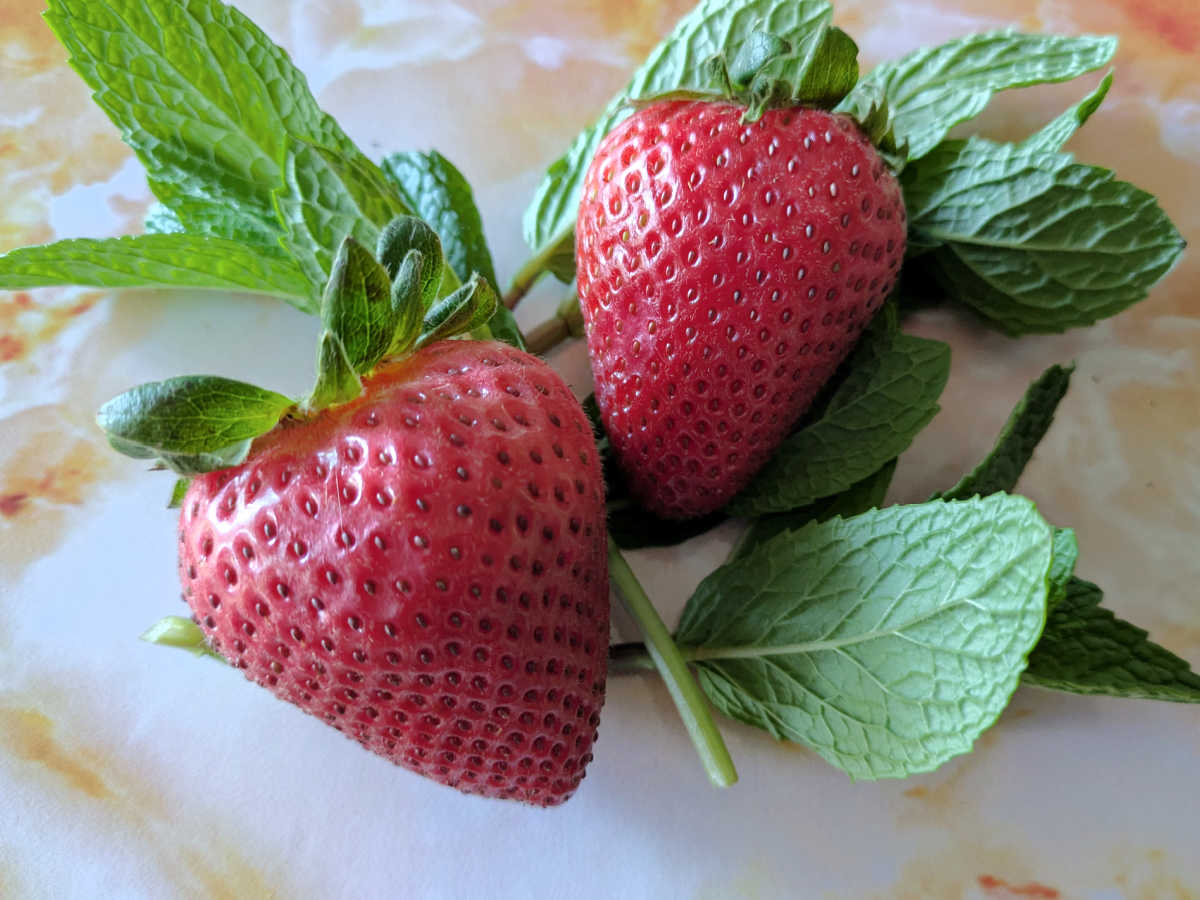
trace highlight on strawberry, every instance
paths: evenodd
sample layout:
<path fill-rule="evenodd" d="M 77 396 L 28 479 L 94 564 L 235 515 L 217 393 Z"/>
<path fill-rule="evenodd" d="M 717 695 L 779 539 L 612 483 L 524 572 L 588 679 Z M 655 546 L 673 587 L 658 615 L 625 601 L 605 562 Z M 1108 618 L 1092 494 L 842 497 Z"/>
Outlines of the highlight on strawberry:
<path fill-rule="evenodd" d="M 918 51 L 859 75 L 856 47 L 823 0 L 703 0 L 649 56 L 600 116 L 548 170 L 524 218 L 531 255 L 500 304 L 495 271 L 469 184 L 436 150 L 369 159 L 318 106 L 289 58 L 244 16 L 217 0 L 50 0 L 48 18 L 98 102 L 138 154 L 158 201 L 142 235 L 17 249 L 0 257 L 0 289 L 67 284 L 236 290 L 273 295 L 322 320 L 316 385 L 300 400 L 226 378 L 185 376 L 134 388 L 103 406 L 98 419 L 116 450 L 179 474 L 179 576 L 192 618 L 166 617 L 144 637 L 229 661 L 250 678 L 398 764 L 461 790 L 547 806 L 571 796 L 591 759 L 607 675 L 658 671 L 713 783 L 730 786 L 738 776 L 710 709 L 816 751 L 855 778 L 907 777 L 968 751 L 1022 683 L 1076 693 L 1200 703 L 1200 675 L 1102 606 L 1102 589 L 1075 575 L 1076 537 L 1013 491 L 1070 385 L 1072 366 L 1051 366 L 1032 384 L 980 465 L 923 503 L 886 505 L 898 458 L 935 414 L 949 374 L 950 346 L 903 332 L 913 309 L 944 302 L 1013 337 L 1086 326 L 1140 301 L 1181 256 L 1184 241 L 1151 195 L 1062 150 L 1106 97 L 1111 72 L 1075 106 L 1017 144 L 948 136 L 1001 90 L 1079 77 L 1111 62 L 1115 39 L 993 32 Z M 741 537 L 690 597 L 672 633 L 619 549 L 680 542 L 730 518 L 742 519 Z M 527 352 L 510 310 L 545 272 L 576 285 L 556 317 L 529 333 L 534 352 L 586 332 L 596 393 L 581 406 L 551 367 Z M 609 583 L 640 629 L 643 641 L 609 645 Z M 201 62 L 180 43 L 158 41 L 154 9 L 211 51 Z M 142 66 L 112 65 L 117 49 L 136 47 Z"/>

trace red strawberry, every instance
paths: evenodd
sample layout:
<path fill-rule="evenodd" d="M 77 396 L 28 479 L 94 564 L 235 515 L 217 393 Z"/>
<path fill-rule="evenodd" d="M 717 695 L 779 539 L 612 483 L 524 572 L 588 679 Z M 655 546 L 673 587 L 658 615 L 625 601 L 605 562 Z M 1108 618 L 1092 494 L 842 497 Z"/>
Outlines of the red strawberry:
<path fill-rule="evenodd" d="M 660 102 L 638 111 L 606 137 L 588 170 L 577 225 L 577 275 L 598 401 L 608 435 L 636 496 L 653 512 L 672 519 L 702 515 L 726 504 L 767 460 L 842 361 L 893 286 L 905 249 L 906 218 L 900 187 L 866 137 L 849 118 L 814 109 L 771 109 L 752 125 L 741 123 L 742 107 L 704 102 Z"/>
<path fill-rule="evenodd" d="M 398 363 L 384 365 L 366 380 L 362 396 L 303 422 L 285 422 L 257 441 L 246 464 L 195 478 L 184 501 L 180 533 L 180 571 L 186 599 L 213 646 L 258 683 L 402 766 L 464 791 L 548 806 L 567 800 L 585 774 L 604 697 L 609 611 L 602 475 L 587 418 L 558 375 L 540 360 L 501 344 L 457 341 L 436 344 Z"/>

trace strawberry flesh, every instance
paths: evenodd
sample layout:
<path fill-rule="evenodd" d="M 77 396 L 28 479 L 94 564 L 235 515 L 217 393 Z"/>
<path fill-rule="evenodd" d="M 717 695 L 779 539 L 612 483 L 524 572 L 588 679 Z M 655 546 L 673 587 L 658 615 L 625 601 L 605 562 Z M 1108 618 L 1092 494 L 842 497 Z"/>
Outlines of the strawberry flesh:
<path fill-rule="evenodd" d="M 286 422 L 257 442 L 246 464 L 195 478 L 182 505 L 179 566 L 186 600 L 214 648 L 252 679 L 394 762 L 459 790 L 549 807 L 570 797 L 590 760 L 605 689 L 609 612 L 603 486 L 595 445 L 586 417 L 560 377 L 536 358 L 500 344 L 456 341 L 435 345 L 368 377 L 362 397 L 301 422 Z"/>
<path fill-rule="evenodd" d="M 598 402 L 608 436 L 636 497 L 656 515 L 680 519 L 702 515 L 724 506 L 764 464 L 836 370 L 893 287 L 905 250 L 906 216 L 899 184 L 860 129 L 846 116 L 805 108 L 768 110 L 756 123 L 741 123 L 742 107 L 722 103 L 674 101 L 654 104 L 635 113 L 606 137 L 588 170 L 577 225 L 577 278 Z"/>

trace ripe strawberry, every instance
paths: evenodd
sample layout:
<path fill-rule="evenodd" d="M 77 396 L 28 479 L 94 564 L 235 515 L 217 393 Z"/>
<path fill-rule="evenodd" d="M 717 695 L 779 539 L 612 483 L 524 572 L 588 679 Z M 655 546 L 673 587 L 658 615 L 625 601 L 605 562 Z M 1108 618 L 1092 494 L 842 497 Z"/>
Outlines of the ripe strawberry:
<path fill-rule="evenodd" d="M 611 443 L 636 495 L 651 511 L 668 518 L 688 518 L 716 510 L 730 500 L 766 461 L 837 368 L 893 286 L 905 249 L 906 217 L 899 185 L 868 140 L 848 117 L 805 108 L 769 110 L 754 124 L 741 124 L 742 108 L 731 104 L 677 101 L 656 103 L 637 112 L 606 137 L 588 170 L 577 225 L 577 277 L 599 407 Z"/>
<path fill-rule="evenodd" d="M 179 565 L 185 597 L 213 647 L 258 683 L 402 766 L 468 792 L 550 806 L 567 800 L 585 774 L 604 698 L 609 614 L 602 476 L 587 418 L 558 375 L 540 360 L 501 344 L 453 341 L 433 345 L 398 363 L 385 364 L 364 380 L 364 394 L 302 422 L 286 421 L 258 440 L 247 463 L 194 478 L 182 507 Z"/>

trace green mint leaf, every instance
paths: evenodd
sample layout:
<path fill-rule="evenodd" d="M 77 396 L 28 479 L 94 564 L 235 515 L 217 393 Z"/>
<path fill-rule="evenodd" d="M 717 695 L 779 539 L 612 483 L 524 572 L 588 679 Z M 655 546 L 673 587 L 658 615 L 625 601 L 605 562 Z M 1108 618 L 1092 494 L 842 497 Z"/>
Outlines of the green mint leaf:
<path fill-rule="evenodd" d="M 858 79 L 857 44 L 840 28 L 821 27 L 813 30 L 795 49 L 790 48 L 772 58 L 758 69 L 748 89 L 749 108 L 745 119 L 752 121 L 760 117 L 764 110 L 772 106 L 805 104 L 827 108 L 835 106 L 855 85 Z"/>
<path fill-rule="evenodd" d="M 416 343 L 416 347 L 420 348 L 457 335 L 466 333 L 487 323 L 493 315 L 499 299 L 489 282 L 476 273 L 459 289 L 436 303 L 425 316 L 421 334 Z"/>
<path fill-rule="evenodd" d="M 324 283 L 330 271 L 334 256 L 345 237 L 351 236 L 367 247 L 377 247 L 381 229 L 397 217 L 412 213 L 379 168 L 355 149 L 351 152 L 294 139 L 288 145 L 284 159 L 284 185 L 275 195 L 279 213 L 286 230 L 285 244 L 309 278 L 316 283 Z"/>
<path fill-rule="evenodd" d="M 215 376 L 184 376 L 138 386 L 105 403 L 97 413 L 97 421 L 116 450 L 138 458 L 157 458 L 181 475 L 188 475 L 230 465 L 243 460 L 253 438 L 270 431 L 293 405 L 293 401 L 282 395 L 241 382 Z"/>
<path fill-rule="evenodd" d="M 167 507 L 170 509 L 177 509 L 181 507 L 184 499 L 191 483 L 191 478 L 179 478 L 174 483 Z"/>
<path fill-rule="evenodd" d="M 189 619 L 177 616 L 168 616 L 160 620 L 141 635 L 141 640 L 152 644 L 188 650 L 197 656 L 210 658 L 223 662 L 227 661 L 209 646 L 200 627 Z"/>
<path fill-rule="evenodd" d="M 1005 495 L 969 501 L 898 506 L 784 532 L 741 559 L 716 570 L 702 582 L 685 607 L 676 638 L 687 657 L 697 666 L 702 687 L 719 710 L 780 738 L 805 743 L 854 778 L 901 777 L 932 769 L 954 756 L 969 751 L 974 740 L 995 721 L 1007 703 L 1045 622 L 1046 577 L 1051 562 L 1051 530 L 1027 499 Z"/>
<path fill-rule="evenodd" d="M 897 460 L 893 459 L 874 473 L 839 493 L 816 502 L 800 509 L 778 514 L 762 516 L 753 520 L 738 541 L 730 557 L 731 561 L 745 557 L 762 545 L 784 531 L 794 531 L 811 522 L 823 522 L 836 517 L 850 518 L 882 506 L 896 469 Z"/>
<path fill-rule="evenodd" d="M 1022 146 L 1028 149 L 1035 149 L 1047 152 L 1059 152 L 1077 130 L 1086 122 L 1102 103 L 1111 87 L 1113 76 L 1110 70 L 1095 90 L 1076 105 L 1066 111 L 1023 142 Z"/>
<path fill-rule="evenodd" d="M 1029 666 L 1023 676 L 1025 682 L 1060 691 L 1192 703 L 1200 703 L 1200 678 L 1186 661 L 1149 640 L 1147 632 L 1119 618 L 1100 605 L 1103 595 L 1098 586 L 1073 577 L 1067 585 L 1063 599 L 1049 614 L 1042 637 L 1029 658 Z"/>
<path fill-rule="evenodd" d="M 725 97 L 725 89 L 710 62 L 714 56 L 735 61 L 744 43 L 767 31 L 789 46 L 801 47 L 810 36 L 831 24 L 832 9 L 827 0 L 702 0 L 649 55 L 626 86 L 608 105 L 595 124 L 580 134 L 565 154 L 550 166 L 524 216 L 525 239 L 538 258 L 554 259 L 553 274 L 567 282 L 574 276 L 573 233 L 584 175 L 603 137 L 631 112 L 630 104 L 669 94 Z"/>
<path fill-rule="evenodd" d="M 410 208 L 437 232 L 447 261 L 460 280 L 464 281 L 474 272 L 478 272 L 498 290 L 498 283 L 492 257 L 485 237 L 482 220 L 469 182 L 451 162 L 436 151 L 424 152 L 406 152 L 391 154 L 382 161 L 381 167 Z"/>
<path fill-rule="evenodd" d="M 315 102 L 303 77 L 283 51 L 243 14 L 218 0 L 50 0 L 46 19 L 69 52 L 71 64 L 94 91 L 95 101 L 111 118 L 146 169 L 152 190 L 188 231 L 240 240 L 247 232 L 257 236 L 255 243 L 275 243 L 281 233 L 271 192 L 284 181 L 281 165 L 291 138 L 317 143 L 345 155 L 358 154 L 352 143 Z"/>
<path fill-rule="evenodd" d="M 1088 325 L 1119 312 L 1146 296 L 1149 290 L 1177 261 L 1186 243 L 1151 194 L 1113 178 L 1111 171 L 1075 163 L 1071 156 L 1022 145 L 1000 144 L 974 138 L 966 141 L 946 141 L 921 160 L 906 169 L 902 178 L 914 245 L 934 248 L 909 262 L 929 272 L 951 296 L 973 308 L 989 323 L 1010 335 L 1055 332 Z"/>
<path fill-rule="evenodd" d="M 362 393 L 362 383 L 340 339 L 329 329 L 322 332 L 318 348 L 317 377 L 316 383 L 305 405 L 307 410 L 314 411 L 353 400 Z"/>
<path fill-rule="evenodd" d="M 284 258 L 265 256 L 234 241 L 183 234 L 152 234 L 133 237 L 65 240 L 51 244 L 17 249 L 0 256 L 0 289 L 11 290 L 69 284 L 113 288 L 195 288 L 265 294 L 280 297 L 305 312 L 316 312 L 310 285 L 295 263 Z"/>
<path fill-rule="evenodd" d="M 438 297 L 444 280 L 443 265 L 444 257 L 443 248 L 439 235 L 425 222 L 416 216 L 407 215 L 394 218 L 381 232 L 378 242 L 378 256 L 388 275 L 398 282 L 402 265 L 408 261 L 409 268 L 405 277 L 418 279 L 415 286 L 405 286 L 405 293 L 416 290 L 414 295 L 423 313 L 430 308 Z M 408 254 L 415 249 L 420 254 L 419 265 L 409 261 Z M 452 272 L 450 278 L 455 280 L 458 276 Z"/>
<path fill-rule="evenodd" d="M 729 514 L 752 516 L 793 510 L 852 487 L 904 451 L 939 409 L 938 400 L 949 375 L 950 349 L 945 343 L 899 334 L 878 363 L 878 367 L 856 397 L 830 409 L 821 418 L 793 433 L 753 480 L 727 507 Z"/>
<path fill-rule="evenodd" d="M 1058 405 L 1067 392 L 1074 367 L 1053 365 L 1032 383 L 1010 415 L 989 455 L 954 486 L 938 496 L 947 499 L 966 499 L 973 496 L 1013 491 L 1021 475 L 1038 445 L 1050 428 Z"/>
<path fill-rule="evenodd" d="M 1070 529 L 1054 528 L 1051 566 L 1048 575 L 1047 609 L 1054 609 L 1065 597 L 1074 574 L 1074 570 L 1078 557 L 1078 544 L 1074 531 Z"/>
<path fill-rule="evenodd" d="M 391 283 L 388 273 L 369 251 L 351 237 L 346 237 L 334 261 L 322 304 L 322 319 L 325 326 L 339 340 L 350 366 L 359 374 L 368 373 L 391 348 L 398 324 L 391 300 Z"/>
<path fill-rule="evenodd" d="M 878 102 L 878 91 L 882 91 L 891 115 L 893 139 L 891 148 L 904 147 L 907 160 L 920 159 L 942 141 L 953 127 L 980 114 L 996 91 L 1069 80 L 1109 63 L 1118 44 L 1114 37 L 1066 37 L 1018 33 L 1011 29 L 964 37 L 936 47 L 921 49 L 872 70 L 837 108 L 863 121 Z"/>

